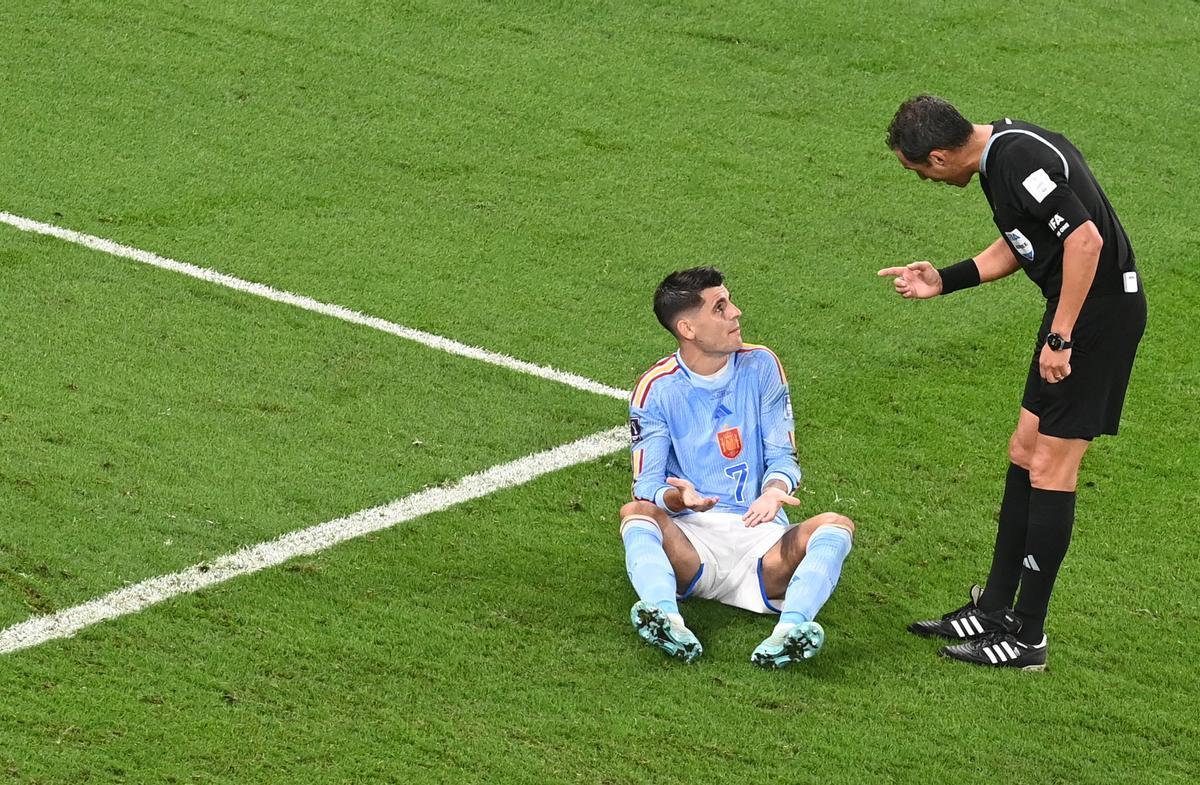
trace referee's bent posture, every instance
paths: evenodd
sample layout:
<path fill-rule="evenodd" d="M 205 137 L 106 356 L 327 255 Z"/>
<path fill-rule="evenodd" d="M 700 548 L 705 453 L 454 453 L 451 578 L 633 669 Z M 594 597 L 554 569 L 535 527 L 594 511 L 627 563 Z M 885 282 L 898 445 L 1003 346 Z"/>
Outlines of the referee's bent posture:
<path fill-rule="evenodd" d="M 940 650 L 947 657 L 983 665 L 1045 670 L 1048 655 L 1044 623 L 1056 575 L 1068 549 L 1074 518 L 1078 468 L 1091 439 L 1101 434 L 1116 434 L 1134 357 L 1146 323 L 1147 306 L 1128 236 L 1079 151 L 1064 136 L 1027 123 L 1005 119 L 987 125 L 972 124 L 945 100 L 924 94 L 903 102 L 888 128 L 888 144 L 902 165 L 922 178 L 965 187 L 977 172 L 1001 236 L 975 257 L 937 270 L 926 260 L 879 271 L 880 276 L 894 276 L 895 290 L 905 298 L 926 299 L 1001 278 L 1021 269 L 1041 288 L 1047 304 L 1025 386 L 1018 422 L 1009 444 L 1010 459 L 991 568 L 985 588 L 972 587 L 970 603 L 938 619 L 912 623 L 913 633 L 962 641 Z"/>

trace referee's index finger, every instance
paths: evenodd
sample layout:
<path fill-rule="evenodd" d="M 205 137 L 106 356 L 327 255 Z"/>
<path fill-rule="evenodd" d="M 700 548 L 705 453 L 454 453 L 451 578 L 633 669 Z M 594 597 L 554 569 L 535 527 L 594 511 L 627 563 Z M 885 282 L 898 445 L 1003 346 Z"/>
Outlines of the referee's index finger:
<path fill-rule="evenodd" d="M 909 268 L 905 267 L 889 267 L 878 271 L 877 276 L 892 276 L 901 275 Z"/>

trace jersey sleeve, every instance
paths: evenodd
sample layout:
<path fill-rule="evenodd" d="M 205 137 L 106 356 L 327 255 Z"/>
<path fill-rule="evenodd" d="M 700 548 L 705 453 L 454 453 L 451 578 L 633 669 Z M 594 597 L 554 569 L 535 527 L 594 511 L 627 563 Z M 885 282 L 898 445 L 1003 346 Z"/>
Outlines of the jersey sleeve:
<path fill-rule="evenodd" d="M 1029 138 L 1015 141 L 1007 157 L 1008 185 L 1022 210 L 1037 220 L 1044 222 L 1059 241 L 1063 240 L 1079 227 L 1091 220 L 1091 216 L 1069 185 L 1068 163 L 1056 149 L 1036 139 Z"/>
<path fill-rule="evenodd" d="M 641 407 L 630 405 L 631 456 L 633 477 L 633 498 L 652 502 L 670 513 L 663 497 L 670 487 L 666 482 L 666 469 L 671 449 L 671 440 L 667 423 L 652 395 Z"/>
<path fill-rule="evenodd" d="M 760 418 L 765 466 L 763 485 L 774 479 L 783 480 L 790 494 L 801 484 L 802 473 L 796 457 L 793 410 L 787 381 L 781 365 L 773 352 L 761 352 L 762 395 L 760 411 Z"/>

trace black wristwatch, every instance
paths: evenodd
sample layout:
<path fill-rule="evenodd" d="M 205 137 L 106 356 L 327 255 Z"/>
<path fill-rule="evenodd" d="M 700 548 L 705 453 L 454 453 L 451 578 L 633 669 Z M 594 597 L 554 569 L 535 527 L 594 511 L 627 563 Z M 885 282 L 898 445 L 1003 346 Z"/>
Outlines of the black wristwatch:
<path fill-rule="evenodd" d="M 1072 342 L 1063 339 L 1058 333 L 1050 332 L 1046 338 L 1046 343 L 1052 351 L 1060 351 L 1072 348 Z"/>

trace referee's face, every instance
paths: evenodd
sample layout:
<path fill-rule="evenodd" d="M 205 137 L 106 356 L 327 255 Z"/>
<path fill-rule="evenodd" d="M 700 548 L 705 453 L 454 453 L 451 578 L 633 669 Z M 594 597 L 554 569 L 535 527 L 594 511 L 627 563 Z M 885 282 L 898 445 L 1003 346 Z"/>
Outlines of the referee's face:
<path fill-rule="evenodd" d="M 897 158 L 905 168 L 915 172 L 923 180 L 931 180 L 961 187 L 968 185 L 973 175 L 971 168 L 957 165 L 950 151 L 932 150 L 927 162 L 921 163 L 909 161 L 899 149 L 893 151 Z"/>

